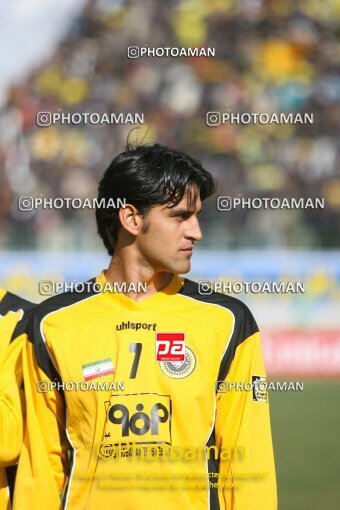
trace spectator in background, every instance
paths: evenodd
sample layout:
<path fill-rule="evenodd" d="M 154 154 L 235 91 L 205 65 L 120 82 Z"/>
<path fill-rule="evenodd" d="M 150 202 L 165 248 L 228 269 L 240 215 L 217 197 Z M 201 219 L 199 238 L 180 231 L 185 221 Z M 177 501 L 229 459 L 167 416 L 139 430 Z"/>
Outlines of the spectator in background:
<path fill-rule="evenodd" d="M 214 247 L 284 246 L 289 247 L 335 247 L 339 218 L 340 181 L 336 174 L 339 161 L 337 138 L 340 83 L 336 70 L 340 46 L 335 37 L 336 26 L 332 21 L 336 13 L 336 4 L 330 0 L 325 7 L 306 2 L 297 7 L 268 1 L 233 3 L 182 0 L 168 6 L 152 0 L 145 6 L 120 2 L 90 1 L 51 58 L 24 80 L 10 89 L 7 102 L 0 113 L 0 222 L 1 226 L 0 245 L 6 248 L 32 247 L 73 248 L 81 246 L 96 247 L 95 226 L 89 210 L 18 212 L 15 198 L 19 195 L 81 197 L 94 196 L 98 178 L 113 152 L 123 147 L 130 125 L 55 125 L 39 129 L 36 124 L 37 111 L 88 112 L 144 112 L 148 138 L 192 152 L 211 169 L 218 181 L 221 193 L 230 196 L 325 196 L 326 210 L 285 211 L 278 214 L 270 210 L 237 210 L 215 216 L 214 206 L 210 203 L 202 222 L 210 233 L 205 242 Z M 216 127 L 206 127 L 205 114 L 209 111 L 255 112 L 313 112 L 314 124 L 269 125 L 253 124 L 244 125 L 226 124 Z M 155 47 L 216 47 L 215 58 L 178 58 L 163 57 L 127 59 L 127 48 L 132 45 Z"/>

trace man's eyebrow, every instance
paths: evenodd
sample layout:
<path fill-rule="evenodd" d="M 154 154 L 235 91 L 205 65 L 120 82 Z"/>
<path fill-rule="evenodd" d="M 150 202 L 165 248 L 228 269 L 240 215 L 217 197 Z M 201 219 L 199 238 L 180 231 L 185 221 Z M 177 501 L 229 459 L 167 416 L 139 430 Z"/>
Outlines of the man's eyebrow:
<path fill-rule="evenodd" d="M 173 216 L 181 214 L 194 214 L 195 212 L 195 210 L 186 208 L 169 208 L 168 210 L 170 211 L 170 215 Z M 200 214 L 202 210 L 202 208 L 198 210 L 196 214 Z"/>

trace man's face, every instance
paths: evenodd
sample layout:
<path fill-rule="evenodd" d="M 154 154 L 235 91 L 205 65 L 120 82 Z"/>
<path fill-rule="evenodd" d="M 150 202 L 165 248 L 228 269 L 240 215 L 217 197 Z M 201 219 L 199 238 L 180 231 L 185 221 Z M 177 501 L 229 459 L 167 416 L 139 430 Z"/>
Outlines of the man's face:
<path fill-rule="evenodd" d="M 165 271 L 177 274 L 184 274 L 190 271 L 191 265 L 190 261 L 195 241 L 201 240 L 202 236 L 197 216 L 201 209 L 201 201 L 199 195 L 195 203 L 189 203 L 190 193 L 189 190 L 184 196 L 180 203 L 173 207 L 168 205 L 164 205 L 153 207 L 143 220 L 143 228 L 141 233 L 137 237 L 137 242 L 140 252 L 149 264 L 157 271 Z"/>

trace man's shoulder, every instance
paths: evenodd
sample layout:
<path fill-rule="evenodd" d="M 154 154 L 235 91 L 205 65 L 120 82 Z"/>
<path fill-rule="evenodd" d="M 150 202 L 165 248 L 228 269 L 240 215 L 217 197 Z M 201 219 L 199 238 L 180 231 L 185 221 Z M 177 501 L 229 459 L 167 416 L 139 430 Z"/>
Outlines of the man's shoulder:
<path fill-rule="evenodd" d="M 252 314 L 247 305 L 242 301 L 232 296 L 213 291 L 211 289 L 210 282 L 207 281 L 203 282 L 196 282 L 186 278 L 179 294 L 195 300 L 199 303 L 221 307 L 232 312 L 235 317 L 247 319 L 248 318 L 253 318 Z"/>
<path fill-rule="evenodd" d="M 9 321 L 12 323 L 13 319 L 16 320 L 16 325 L 11 335 L 10 342 L 25 332 L 28 323 L 31 316 L 36 305 L 34 303 L 8 291 L 3 291 L 0 303 L 0 317 L 5 321 Z M 16 319 L 14 317 L 16 314 Z"/>
<path fill-rule="evenodd" d="M 35 327 L 53 313 L 53 317 L 58 318 L 58 312 L 61 312 L 69 308 L 79 306 L 87 300 L 98 294 L 98 290 L 95 285 L 96 279 L 87 280 L 87 284 L 79 293 L 76 289 L 64 292 L 53 296 L 43 301 L 39 304 L 35 306 L 32 312 L 29 323 L 28 328 Z"/>
<path fill-rule="evenodd" d="M 33 308 L 35 304 L 19 296 L 8 291 L 5 291 L 0 302 L 0 313 L 3 317 L 6 313 L 10 312 L 15 312 L 21 310 L 24 312 L 28 311 Z"/>

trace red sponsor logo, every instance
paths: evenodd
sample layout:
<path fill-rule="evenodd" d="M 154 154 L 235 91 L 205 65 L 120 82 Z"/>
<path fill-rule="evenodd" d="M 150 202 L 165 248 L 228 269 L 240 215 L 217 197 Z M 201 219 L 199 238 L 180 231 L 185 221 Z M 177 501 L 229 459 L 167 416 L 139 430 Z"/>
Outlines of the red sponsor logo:
<path fill-rule="evenodd" d="M 185 361 L 185 333 L 156 333 L 156 361 Z"/>

